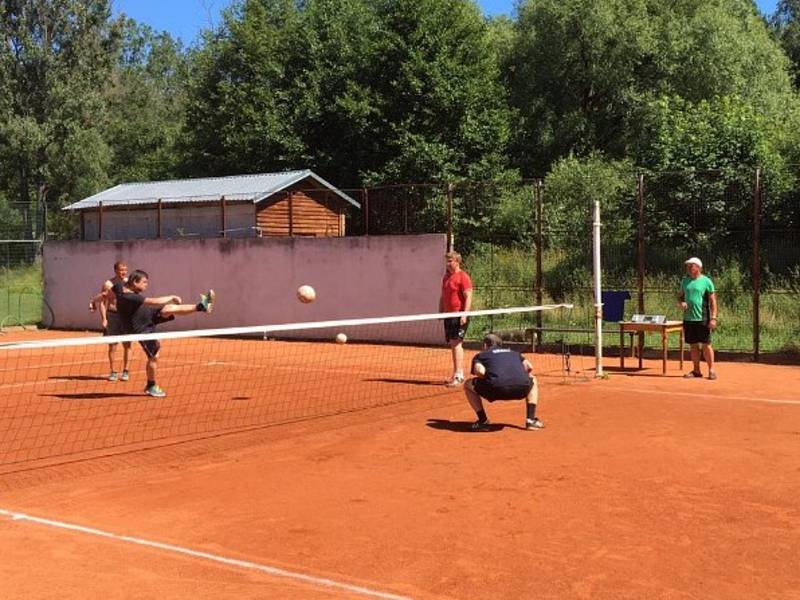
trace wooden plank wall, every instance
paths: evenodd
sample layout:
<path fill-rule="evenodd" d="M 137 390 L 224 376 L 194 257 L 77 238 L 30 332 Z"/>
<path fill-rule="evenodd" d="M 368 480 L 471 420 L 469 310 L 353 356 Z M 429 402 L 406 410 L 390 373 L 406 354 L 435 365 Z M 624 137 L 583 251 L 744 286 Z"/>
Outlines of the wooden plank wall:
<path fill-rule="evenodd" d="M 256 216 L 257 226 L 261 228 L 262 235 L 277 236 L 286 236 L 290 235 L 303 236 L 333 237 L 344 235 L 344 215 L 331 208 L 327 207 L 301 191 L 295 191 L 283 195 L 276 201 L 258 210 Z"/>

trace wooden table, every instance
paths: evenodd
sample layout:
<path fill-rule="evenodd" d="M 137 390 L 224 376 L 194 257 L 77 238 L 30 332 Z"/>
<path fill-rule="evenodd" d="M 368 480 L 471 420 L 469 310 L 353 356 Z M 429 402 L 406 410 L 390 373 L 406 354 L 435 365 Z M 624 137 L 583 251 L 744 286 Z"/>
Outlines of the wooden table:
<path fill-rule="evenodd" d="M 668 321 L 664 323 L 648 323 L 620 322 L 620 367 L 625 368 L 625 334 L 640 333 L 638 342 L 639 368 L 641 369 L 643 365 L 643 344 L 644 334 L 658 332 L 661 334 L 662 344 L 662 374 L 666 374 L 667 368 L 667 359 L 668 355 L 667 344 L 669 334 L 675 332 L 679 332 L 680 338 L 680 369 L 683 370 L 684 348 L 684 334 L 682 321 Z"/>

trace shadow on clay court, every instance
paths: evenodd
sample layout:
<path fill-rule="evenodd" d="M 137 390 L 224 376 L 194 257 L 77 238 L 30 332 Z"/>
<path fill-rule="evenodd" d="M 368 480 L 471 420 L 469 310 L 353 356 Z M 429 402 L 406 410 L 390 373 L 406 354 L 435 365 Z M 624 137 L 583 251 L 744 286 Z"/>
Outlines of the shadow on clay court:
<path fill-rule="evenodd" d="M 85 381 L 107 381 L 109 377 L 105 376 L 98 376 L 76 375 L 64 375 L 62 376 L 51 376 L 47 379 L 52 380 L 61 380 L 68 381 L 66 380 Z"/>
<path fill-rule="evenodd" d="M 450 431 L 460 433 L 478 433 L 497 432 L 507 428 L 525 430 L 525 428 L 519 426 L 501 423 L 490 423 L 487 428 L 481 431 L 472 431 L 472 421 L 452 421 L 445 419 L 428 419 L 426 426 L 433 429 Z"/>
<path fill-rule="evenodd" d="M 90 393 L 85 393 L 53 394 L 44 394 L 40 396 L 45 397 L 57 398 L 65 400 L 98 400 L 120 398 L 126 398 L 131 397 L 145 399 L 149 397 L 145 394 L 141 393 L 106 393 L 96 392 Z"/>
<path fill-rule="evenodd" d="M 679 378 L 683 378 L 684 373 L 676 370 L 674 373 L 663 374 L 660 367 L 651 369 L 647 368 L 627 367 L 623 368 L 619 367 L 609 367 L 607 366 L 603 368 L 606 373 L 618 375 L 622 375 L 632 377 L 636 377 Z"/>
<path fill-rule="evenodd" d="M 444 388 L 444 382 L 426 380 L 391 378 L 369 378 L 362 380 L 367 382 L 396 383 L 423 386 L 438 386 Z"/>

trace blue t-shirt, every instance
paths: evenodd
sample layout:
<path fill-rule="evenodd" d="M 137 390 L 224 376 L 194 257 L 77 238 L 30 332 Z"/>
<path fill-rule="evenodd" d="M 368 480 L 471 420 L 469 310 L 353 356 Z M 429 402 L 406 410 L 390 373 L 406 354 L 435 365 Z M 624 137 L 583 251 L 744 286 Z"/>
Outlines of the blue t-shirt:
<path fill-rule="evenodd" d="M 491 386 L 497 388 L 524 386 L 530 386 L 530 376 L 523 364 L 524 358 L 520 353 L 504 348 L 492 348 L 476 355 L 472 362 L 473 368 L 476 363 L 480 363 L 486 368 L 486 374 L 483 379 Z"/>

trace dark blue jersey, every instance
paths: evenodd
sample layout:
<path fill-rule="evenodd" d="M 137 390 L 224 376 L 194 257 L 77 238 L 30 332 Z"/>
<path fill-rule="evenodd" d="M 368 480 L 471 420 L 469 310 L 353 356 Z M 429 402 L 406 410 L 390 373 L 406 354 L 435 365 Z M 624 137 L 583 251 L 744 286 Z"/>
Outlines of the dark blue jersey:
<path fill-rule="evenodd" d="M 530 376 L 523 364 L 524 358 L 520 353 L 504 348 L 493 348 L 480 353 L 473 358 L 473 368 L 476 363 L 480 363 L 487 369 L 484 379 L 488 385 L 498 388 L 508 388 L 530 386 Z"/>

